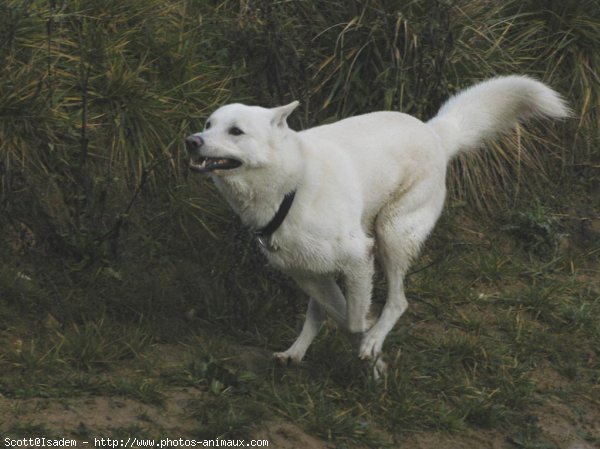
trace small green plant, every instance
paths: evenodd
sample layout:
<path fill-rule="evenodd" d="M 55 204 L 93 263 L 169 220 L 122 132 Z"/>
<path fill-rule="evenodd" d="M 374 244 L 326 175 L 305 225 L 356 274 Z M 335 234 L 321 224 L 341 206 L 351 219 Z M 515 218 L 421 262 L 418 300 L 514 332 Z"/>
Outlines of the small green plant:
<path fill-rule="evenodd" d="M 90 370 L 95 367 L 107 366 L 113 363 L 130 358 L 135 358 L 149 341 L 149 336 L 141 329 L 130 328 L 122 329 L 110 326 L 103 319 L 96 322 L 87 322 L 80 326 L 75 324 L 67 330 L 59 343 L 57 349 L 57 356 L 67 363 L 71 364 L 77 368 Z"/>
<path fill-rule="evenodd" d="M 560 230 L 558 223 L 550 214 L 550 210 L 539 203 L 527 211 L 514 214 L 511 220 L 511 224 L 504 227 L 508 231 L 529 251 L 542 255 L 552 255 L 556 249 Z"/>
<path fill-rule="evenodd" d="M 514 445 L 517 449 L 558 449 L 558 447 L 553 443 L 544 440 L 543 432 L 537 422 L 537 418 L 533 416 L 529 416 L 525 420 L 520 430 L 512 434 L 508 437 L 508 441 Z"/>

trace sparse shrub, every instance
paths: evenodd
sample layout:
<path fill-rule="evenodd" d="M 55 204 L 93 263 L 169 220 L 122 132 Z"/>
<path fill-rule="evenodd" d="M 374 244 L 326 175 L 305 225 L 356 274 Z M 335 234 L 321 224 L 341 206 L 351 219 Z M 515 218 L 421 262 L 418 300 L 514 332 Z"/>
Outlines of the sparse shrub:
<path fill-rule="evenodd" d="M 515 212 L 512 217 L 509 224 L 504 228 L 513 235 L 527 250 L 543 256 L 552 255 L 557 246 L 560 230 L 558 222 L 550 215 L 550 211 L 545 207 L 540 204 L 535 204 L 528 210 Z"/>

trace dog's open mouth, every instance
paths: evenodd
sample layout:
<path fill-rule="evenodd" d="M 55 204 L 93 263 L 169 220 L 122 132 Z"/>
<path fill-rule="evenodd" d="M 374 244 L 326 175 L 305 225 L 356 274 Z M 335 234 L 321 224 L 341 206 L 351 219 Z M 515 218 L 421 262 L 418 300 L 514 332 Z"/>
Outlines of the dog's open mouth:
<path fill-rule="evenodd" d="M 190 158 L 189 166 L 191 170 L 200 173 L 204 173 L 217 170 L 230 170 L 238 167 L 243 164 L 238 160 L 230 158 L 202 157 L 196 158 Z"/>

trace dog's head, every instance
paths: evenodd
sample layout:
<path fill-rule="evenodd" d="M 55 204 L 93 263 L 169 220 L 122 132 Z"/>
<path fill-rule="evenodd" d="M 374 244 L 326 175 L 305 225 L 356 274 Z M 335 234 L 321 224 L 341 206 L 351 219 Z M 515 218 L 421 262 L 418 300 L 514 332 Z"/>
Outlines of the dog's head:
<path fill-rule="evenodd" d="M 270 109 L 254 106 L 248 106 L 241 104 L 232 104 L 221 107 L 212 114 L 206 122 L 204 131 L 193 134 L 186 138 L 185 143 L 190 159 L 190 170 L 200 173 L 208 173 L 219 176 L 228 176 L 251 169 L 261 168 L 271 163 L 276 144 L 282 133 L 288 130 L 287 123 L 287 117 L 298 106 L 299 102 L 295 101 L 287 105 Z"/>

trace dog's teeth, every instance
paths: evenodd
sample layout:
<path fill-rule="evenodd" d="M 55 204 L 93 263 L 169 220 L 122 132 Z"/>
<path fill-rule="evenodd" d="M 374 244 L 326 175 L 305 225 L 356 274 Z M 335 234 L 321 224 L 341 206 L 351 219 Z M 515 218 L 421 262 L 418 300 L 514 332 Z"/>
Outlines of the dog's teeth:
<path fill-rule="evenodd" d="M 231 160 L 226 158 L 204 157 L 200 157 L 196 159 L 192 157 L 189 161 L 189 166 L 197 171 L 213 170 L 230 168 L 229 165 Z"/>

